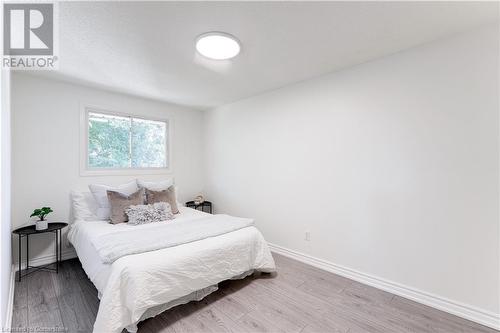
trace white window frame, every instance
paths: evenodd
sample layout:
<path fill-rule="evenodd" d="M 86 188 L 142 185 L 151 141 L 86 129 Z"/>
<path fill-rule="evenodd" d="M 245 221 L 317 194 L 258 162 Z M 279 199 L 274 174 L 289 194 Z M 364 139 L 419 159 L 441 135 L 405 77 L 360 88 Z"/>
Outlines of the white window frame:
<path fill-rule="evenodd" d="M 171 174 L 173 161 L 172 156 L 172 152 L 173 122 L 171 118 L 161 118 L 131 113 L 127 113 L 114 111 L 108 108 L 86 104 L 80 106 L 80 176 L 109 176 L 114 175 L 118 176 L 123 175 L 144 175 L 167 174 Z M 98 113 L 107 115 L 136 118 L 147 120 L 158 121 L 166 123 L 166 141 L 167 139 L 166 149 L 167 167 L 127 168 L 90 168 L 88 164 L 88 129 L 89 113 Z"/>

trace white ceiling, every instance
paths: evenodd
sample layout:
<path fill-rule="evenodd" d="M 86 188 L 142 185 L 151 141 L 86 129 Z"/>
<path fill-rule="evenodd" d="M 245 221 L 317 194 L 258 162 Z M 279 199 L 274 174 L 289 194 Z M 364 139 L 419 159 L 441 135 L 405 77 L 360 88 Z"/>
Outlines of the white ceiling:
<path fill-rule="evenodd" d="M 360 63 L 498 20 L 498 2 L 181 2 L 61 2 L 59 6 L 60 26 L 60 71 L 39 71 L 34 74 L 61 79 L 199 108 L 207 108 L 227 103 L 312 77 Z M 242 53 L 231 61 L 221 62 L 206 60 L 195 53 L 194 42 L 197 35 L 210 31 L 223 31 L 235 35 L 242 43 Z"/>

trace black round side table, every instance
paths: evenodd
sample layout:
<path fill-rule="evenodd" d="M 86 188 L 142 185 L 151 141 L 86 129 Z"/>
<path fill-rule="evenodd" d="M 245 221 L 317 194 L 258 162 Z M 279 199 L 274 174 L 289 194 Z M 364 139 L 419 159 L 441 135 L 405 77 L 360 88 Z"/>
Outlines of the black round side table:
<path fill-rule="evenodd" d="M 17 234 L 19 243 L 19 252 L 18 254 L 19 262 L 18 281 L 21 281 L 21 278 L 34 272 L 42 269 L 58 273 L 59 264 L 62 258 L 61 249 L 61 230 L 68 225 L 68 223 L 60 222 L 50 222 L 47 229 L 41 230 L 36 230 L 35 225 L 26 226 L 13 230 L 13 234 Z M 39 266 L 29 266 L 29 236 L 35 234 L 39 234 L 46 233 L 51 231 L 55 236 L 55 249 L 56 257 L 55 268 L 49 268 L 49 266 L 55 263 Z M 21 241 L 26 236 L 26 265 L 25 274 L 22 274 L 21 265 L 22 252 Z M 34 270 L 29 271 L 30 268 Z"/>
<path fill-rule="evenodd" d="M 189 201 L 185 203 L 186 207 L 192 208 L 198 210 L 212 214 L 212 203 L 209 201 L 204 201 L 204 202 L 197 205 L 196 205 L 194 201 Z"/>

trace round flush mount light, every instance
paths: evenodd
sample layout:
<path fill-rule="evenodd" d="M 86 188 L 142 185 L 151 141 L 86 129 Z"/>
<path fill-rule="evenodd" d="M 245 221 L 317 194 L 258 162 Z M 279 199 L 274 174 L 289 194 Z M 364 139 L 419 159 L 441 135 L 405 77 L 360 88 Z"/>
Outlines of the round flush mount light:
<path fill-rule="evenodd" d="M 241 47 L 239 41 L 233 36 L 229 34 L 221 32 L 211 32 L 200 35 L 196 40 L 196 48 L 197 52 L 206 57 L 210 59 L 217 60 L 225 60 L 230 59 L 236 56 L 240 53 Z"/>

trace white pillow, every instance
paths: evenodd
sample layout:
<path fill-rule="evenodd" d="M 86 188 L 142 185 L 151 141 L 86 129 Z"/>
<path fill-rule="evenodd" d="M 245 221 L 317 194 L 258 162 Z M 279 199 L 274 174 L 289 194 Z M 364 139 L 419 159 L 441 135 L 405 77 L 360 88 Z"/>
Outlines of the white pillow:
<path fill-rule="evenodd" d="M 93 221 L 98 220 L 96 213 L 98 206 L 93 196 L 90 192 L 84 192 L 86 193 L 75 191 L 71 191 L 71 198 L 73 210 L 73 216 L 75 221 L 81 220 L 88 221 Z"/>
<path fill-rule="evenodd" d="M 152 191 L 162 191 L 167 189 L 174 184 L 174 182 L 173 178 L 171 178 L 161 181 L 144 181 L 137 179 L 137 183 L 140 188 L 145 188 Z"/>
<path fill-rule="evenodd" d="M 107 191 L 113 191 L 118 192 L 124 195 L 128 196 L 134 193 L 139 189 L 135 180 L 128 183 L 117 186 L 112 187 L 112 186 L 97 184 L 90 184 L 89 188 L 99 206 L 97 210 L 96 215 L 99 219 L 106 219 L 106 220 L 110 218 L 110 204 L 107 197 Z"/>

